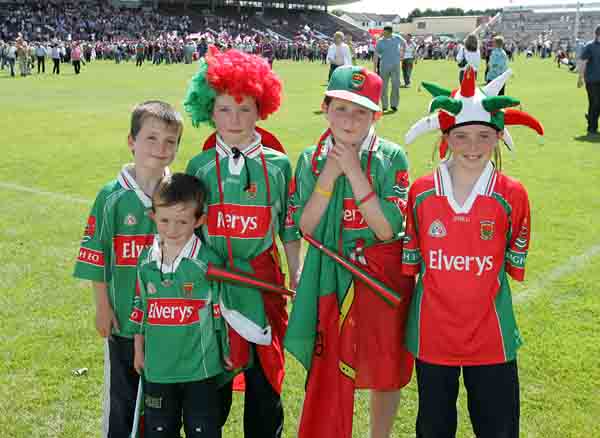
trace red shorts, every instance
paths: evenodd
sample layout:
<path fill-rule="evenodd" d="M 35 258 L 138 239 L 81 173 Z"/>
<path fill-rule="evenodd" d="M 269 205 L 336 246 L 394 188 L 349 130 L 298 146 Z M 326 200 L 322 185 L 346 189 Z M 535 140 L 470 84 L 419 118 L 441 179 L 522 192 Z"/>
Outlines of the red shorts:
<path fill-rule="evenodd" d="M 401 276 L 402 245 L 398 243 L 378 244 L 364 250 L 367 261 L 366 271 L 402 296 L 402 301 L 398 307 L 392 307 L 362 283 L 354 282 L 355 298 L 350 312 L 358 327 L 356 338 L 357 353 L 356 358 L 356 389 L 397 390 L 407 385 L 411 379 L 415 359 L 405 348 L 405 326 L 411 297 L 414 287 L 414 277 Z"/>

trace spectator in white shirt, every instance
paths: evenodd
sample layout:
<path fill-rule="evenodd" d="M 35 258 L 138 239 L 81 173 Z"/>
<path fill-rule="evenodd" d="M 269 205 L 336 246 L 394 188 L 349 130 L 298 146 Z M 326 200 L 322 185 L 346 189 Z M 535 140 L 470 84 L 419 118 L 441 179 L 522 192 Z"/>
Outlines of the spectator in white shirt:
<path fill-rule="evenodd" d="M 478 38 L 475 34 L 469 34 L 464 41 L 464 45 L 461 46 L 457 53 L 456 58 L 459 68 L 459 81 L 461 84 L 466 68 L 470 65 L 474 69 L 476 74 L 479 69 L 481 61 Z"/>
<path fill-rule="evenodd" d="M 6 56 L 8 64 L 10 68 L 11 76 L 14 77 L 15 75 L 14 69 L 17 55 L 17 50 L 16 46 L 14 42 L 9 42 L 8 45 L 7 55 Z"/>
<path fill-rule="evenodd" d="M 35 49 L 35 53 L 37 60 L 37 70 L 38 74 L 43 73 L 45 73 L 45 58 L 47 54 L 46 48 L 44 46 L 41 42 L 39 43 L 38 43 Z"/>
<path fill-rule="evenodd" d="M 53 74 L 60 74 L 60 69 L 61 53 L 60 49 L 57 44 L 53 44 L 51 51 L 51 56 L 53 63 Z"/>
<path fill-rule="evenodd" d="M 345 65 L 352 65 L 352 56 L 350 50 L 348 46 L 344 41 L 344 34 L 339 31 L 334 34 L 334 44 L 330 45 L 327 55 L 327 61 L 330 65 L 328 80 L 330 79 L 333 72 L 336 68 Z"/>
<path fill-rule="evenodd" d="M 416 54 L 417 47 L 410 33 L 406 37 L 406 42 L 404 48 L 404 55 L 401 62 L 402 71 L 404 83 L 404 87 L 409 88 L 411 81 L 411 77 L 414 65 Z"/>

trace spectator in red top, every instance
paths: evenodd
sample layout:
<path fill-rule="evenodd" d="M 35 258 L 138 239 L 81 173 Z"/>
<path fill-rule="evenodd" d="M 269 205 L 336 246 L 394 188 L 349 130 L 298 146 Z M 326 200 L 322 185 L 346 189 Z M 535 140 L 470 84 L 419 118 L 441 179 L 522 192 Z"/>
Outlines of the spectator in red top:
<path fill-rule="evenodd" d="M 74 69 L 76 75 L 80 74 L 81 62 L 81 49 L 78 43 L 76 42 L 75 42 L 72 47 L 71 54 L 71 59 Z"/>

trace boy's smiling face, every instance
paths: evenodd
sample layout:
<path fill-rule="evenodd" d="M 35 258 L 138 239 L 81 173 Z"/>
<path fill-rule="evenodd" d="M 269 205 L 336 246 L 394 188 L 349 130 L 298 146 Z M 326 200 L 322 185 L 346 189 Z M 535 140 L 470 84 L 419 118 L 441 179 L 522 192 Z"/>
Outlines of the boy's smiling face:
<path fill-rule="evenodd" d="M 197 211 L 197 206 L 195 202 L 184 202 L 168 206 L 156 206 L 152 217 L 156 224 L 158 233 L 162 242 L 169 247 L 174 248 L 181 249 L 193 235 L 195 229 L 204 224 L 206 216 L 196 217 Z"/>
<path fill-rule="evenodd" d="M 169 165 L 174 159 L 177 151 L 180 132 L 177 126 L 172 126 L 152 116 L 148 116 L 143 122 L 141 128 L 135 138 L 130 135 L 128 138 L 128 146 L 133 153 L 136 167 L 140 167 L 148 169 L 157 170 L 163 169 Z"/>

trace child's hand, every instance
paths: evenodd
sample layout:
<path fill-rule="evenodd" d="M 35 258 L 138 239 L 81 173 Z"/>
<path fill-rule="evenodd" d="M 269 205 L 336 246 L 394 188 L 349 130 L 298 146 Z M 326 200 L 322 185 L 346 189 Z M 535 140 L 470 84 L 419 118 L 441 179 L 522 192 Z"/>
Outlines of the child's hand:
<path fill-rule="evenodd" d="M 328 155 L 327 160 L 323 169 L 323 173 L 327 175 L 334 183 L 337 178 L 343 174 L 343 172 L 338 162 L 337 158 L 333 156 L 331 152 Z"/>
<path fill-rule="evenodd" d="M 119 331 L 120 329 L 118 321 L 111 307 L 109 306 L 98 306 L 96 310 L 96 328 L 98 332 L 101 337 L 105 338 L 110 336 L 112 332 L 112 328 L 114 327 L 116 331 Z"/>
<path fill-rule="evenodd" d="M 144 352 L 142 351 L 140 352 L 136 351 L 134 357 L 134 367 L 136 371 L 139 375 L 142 375 L 145 363 L 145 359 Z"/>
<path fill-rule="evenodd" d="M 338 142 L 331 151 L 329 155 L 333 156 L 341 169 L 342 172 L 347 176 L 356 172 L 362 172 L 360 165 L 360 160 L 358 150 L 354 147 L 350 145 L 345 145 Z"/>
<path fill-rule="evenodd" d="M 224 359 L 224 368 L 228 371 L 232 371 L 234 368 L 233 362 L 231 360 L 229 356 L 224 356 L 223 361 Z"/>

